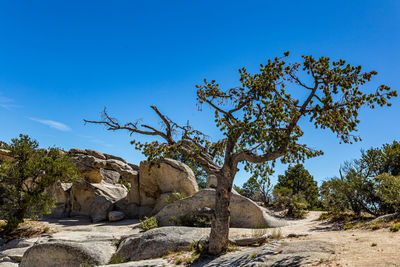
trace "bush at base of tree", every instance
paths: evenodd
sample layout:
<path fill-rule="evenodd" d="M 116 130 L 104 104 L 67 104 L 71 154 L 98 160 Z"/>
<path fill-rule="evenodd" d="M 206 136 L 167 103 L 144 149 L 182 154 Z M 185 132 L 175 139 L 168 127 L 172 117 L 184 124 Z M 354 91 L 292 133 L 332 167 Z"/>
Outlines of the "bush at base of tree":
<path fill-rule="evenodd" d="M 77 178 L 79 174 L 72 160 L 65 154 L 54 148 L 47 150 L 38 150 L 38 142 L 25 135 L 20 135 L 19 138 L 13 139 L 8 146 L 10 152 L 10 156 L 16 160 L 12 161 L 2 161 L 0 168 L 0 218 L 5 220 L 7 224 L 4 229 L 6 232 L 10 232 L 18 227 L 19 223 L 23 222 L 24 218 L 36 218 L 44 214 L 49 213 L 54 204 L 55 200 L 49 195 L 45 193 L 45 189 L 57 182 L 74 182 Z"/>

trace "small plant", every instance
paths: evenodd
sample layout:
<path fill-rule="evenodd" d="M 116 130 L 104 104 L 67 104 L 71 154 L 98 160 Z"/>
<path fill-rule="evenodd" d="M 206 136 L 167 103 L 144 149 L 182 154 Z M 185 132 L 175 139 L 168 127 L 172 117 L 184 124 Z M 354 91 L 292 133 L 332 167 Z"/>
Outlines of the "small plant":
<path fill-rule="evenodd" d="M 174 203 L 176 201 L 187 197 L 185 193 L 178 192 L 174 191 L 173 193 L 165 198 L 165 202 L 168 204 Z"/>
<path fill-rule="evenodd" d="M 369 228 L 372 230 L 377 230 L 382 228 L 385 227 L 385 223 L 380 221 L 375 221 L 377 222 L 373 222 L 369 224 Z"/>
<path fill-rule="evenodd" d="M 400 223 L 396 223 L 392 225 L 391 224 L 390 231 L 393 232 L 398 232 L 400 229 Z"/>
<path fill-rule="evenodd" d="M 257 253 L 254 253 L 250 255 L 251 260 L 252 259 L 256 257 L 257 255 Z"/>
<path fill-rule="evenodd" d="M 43 232 L 47 233 L 51 230 L 50 229 L 49 227 L 45 227 L 43 230 Z"/>
<path fill-rule="evenodd" d="M 175 263 L 177 265 L 179 265 L 183 263 L 182 259 L 180 258 L 178 258 Z"/>
<path fill-rule="evenodd" d="M 79 267 L 92 267 L 92 265 L 88 263 L 81 263 Z"/>
<path fill-rule="evenodd" d="M 377 245 L 377 243 L 373 243 L 372 242 L 371 247 L 376 247 Z"/>
<path fill-rule="evenodd" d="M 271 234 L 271 238 L 274 239 L 278 240 L 282 238 L 282 235 L 281 230 L 279 227 L 278 229 L 274 229 Z"/>
<path fill-rule="evenodd" d="M 211 219 L 210 218 L 206 216 L 196 215 L 182 215 L 184 216 L 180 216 L 179 219 L 175 217 L 176 216 L 171 217 L 170 222 L 175 225 L 193 227 L 210 227 L 211 223 Z"/>
<path fill-rule="evenodd" d="M 151 229 L 157 228 L 158 227 L 158 223 L 157 219 L 153 216 L 151 217 L 145 217 L 144 216 L 145 220 L 141 221 L 139 226 L 141 230 L 141 232 L 145 232 Z"/>
<path fill-rule="evenodd" d="M 343 228 L 345 230 L 349 230 L 353 228 L 353 224 L 349 222 L 345 224 Z"/>
<path fill-rule="evenodd" d="M 260 237 L 264 236 L 268 232 L 267 228 L 263 227 L 256 227 L 258 228 L 253 228 L 252 231 L 252 237 Z"/>
<path fill-rule="evenodd" d="M 128 182 L 122 179 L 120 179 L 119 178 L 118 183 L 126 187 L 129 193 L 131 186 L 132 185 Z"/>
<path fill-rule="evenodd" d="M 112 264 L 118 264 L 126 262 L 127 261 L 122 260 L 120 255 L 118 254 L 117 254 L 112 258 L 111 263 Z"/>

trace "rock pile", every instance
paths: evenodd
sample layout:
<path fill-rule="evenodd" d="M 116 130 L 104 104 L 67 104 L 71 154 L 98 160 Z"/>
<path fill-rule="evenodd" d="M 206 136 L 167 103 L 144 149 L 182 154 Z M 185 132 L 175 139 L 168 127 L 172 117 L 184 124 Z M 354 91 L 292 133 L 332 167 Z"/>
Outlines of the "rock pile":
<path fill-rule="evenodd" d="M 165 159 L 150 168 L 150 164 L 144 161 L 139 166 L 128 163 L 122 158 L 93 150 L 71 149 L 68 153 L 73 159 L 78 169 L 83 175 L 83 180 L 75 184 L 58 183 L 48 190 L 57 200 L 56 207 L 52 212 L 52 216 L 59 217 L 83 215 L 88 216 L 95 222 L 109 219 L 114 221 L 125 217 L 136 218 L 154 215 L 166 205 L 165 197 L 175 192 L 179 192 L 191 197 L 198 189 L 194 174 L 190 168 L 180 162 L 170 159 Z M 114 209 L 123 213 L 115 217 Z"/>

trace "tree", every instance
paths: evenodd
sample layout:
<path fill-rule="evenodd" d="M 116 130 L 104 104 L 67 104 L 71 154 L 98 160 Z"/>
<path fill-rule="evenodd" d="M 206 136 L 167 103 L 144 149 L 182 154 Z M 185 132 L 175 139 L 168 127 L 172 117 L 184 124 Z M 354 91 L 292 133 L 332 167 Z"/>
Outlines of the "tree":
<path fill-rule="evenodd" d="M 326 208 L 335 211 L 342 211 L 348 209 L 352 210 L 356 214 L 361 214 L 361 212 L 367 212 L 374 215 L 379 215 L 393 212 L 397 209 L 394 201 L 397 191 L 395 184 L 400 171 L 400 143 L 395 141 L 391 144 L 385 144 L 379 148 L 371 148 L 365 151 L 362 150 L 360 159 L 347 162 L 340 168 L 340 178 L 334 178 L 323 183 L 321 190 L 321 196 Z"/>
<path fill-rule="evenodd" d="M 261 65 L 259 73 L 251 74 L 245 68 L 239 69 L 241 85 L 224 91 L 217 82 L 204 80 L 204 84 L 197 86 L 197 99 L 200 106 L 206 103 L 215 113 L 215 122 L 225 138 L 214 141 L 188 124 L 181 125 L 175 122 L 158 110 L 156 106 L 150 106 L 164 125 L 161 129 L 138 121 L 122 124 L 104 110 L 102 119 L 97 121 L 85 120 L 85 122 L 105 125 L 109 131 L 126 130 L 132 134 L 146 135 L 159 138 L 152 142 L 141 142 L 135 138 L 131 142 L 147 156 L 149 160 L 153 161 L 173 153 L 180 153 L 190 158 L 209 174 L 217 176 L 216 200 L 208 251 L 212 254 L 217 254 L 227 248 L 230 218 L 229 204 L 232 185 L 240 164 L 244 164 L 247 171 L 258 173 L 268 173 L 273 167 L 275 162 L 279 157 L 285 163 L 299 161 L 322 154 L 322 151 L 313 150 L 298 140 L 303 134 L 299 120 L 304 118 L 312 122 L 316 128 L 329 129 L 335 133 L 341 141 L 347 143 L 360 140 L 358 136 L 353 135 L 359 122 L 358 112 L 361 107 L 366 105 L 370 107 L 390 105 L 388 100 L 398 94 L 385 85 L 381 85 L 373 93 L 365 93 L 360 88 L 378 72 L 361 72 L 361 66 L 352 66 L 341 60 L 332 62 L 326 57 L 315 59 L 311 56 L 303 56 L 302 63 L 287 63 L 283 60 L 290 55 L 287 51 L 283 57 L 269 60 L 266 65 Z M 291 90 L 296 90 L 295 95 L 291 95 Z M 308 76 L 307 80 L 302 78 Z"/>
<path fill-rule="evenodd" d="M 242 187 L 234 186 L 234 189 L 240 194 L 255 201 L 259 201 L 263 202 L 265 206 L 269 205 L 270 203 L 271 194 L 272 188 L 271 186 L 269 177 L 263 177 L 251 176 L 248 181 L 244 183 Z"/>
<path fill-rule="evenodd" d="M 284 175 L 278 175 L 278 182 L 274 188 L 274 193 L 276 194 L 284 188 L 286 193 L 292 196 L 301 195 L 307 203 L 310 208 L 315 208 L 319 206 L 319 190 L 316 182 L 311 174 L 306 170 L 302 164 L 297 164 L 296 166 L 290 167 L 286 170 Z"/>
<path fill-rule="evenodd" d="M 11 161 L 7 160 L 2 162 L 0 169 L 0 218 L 5 219 L 7 223 L 4 229 L 6 232 L 10 232 L 16 228 L 26 217 L 34 218 L 49 212 L 54 203 L 54 199 L 49 195 L 44 193 L 45 189 L 58 181 L 65 182 L 73 182 L 78 176 L 78 172 L 73 162 L 66 154 L 62 154 L 59 150 L 53 148 L 48 150 L 38 150 L 38 142 L 25 135 L 20 135 L 18 139 L 12 139 L 8 147 L 10 151 L 10 156 L 16 160 Z"/>

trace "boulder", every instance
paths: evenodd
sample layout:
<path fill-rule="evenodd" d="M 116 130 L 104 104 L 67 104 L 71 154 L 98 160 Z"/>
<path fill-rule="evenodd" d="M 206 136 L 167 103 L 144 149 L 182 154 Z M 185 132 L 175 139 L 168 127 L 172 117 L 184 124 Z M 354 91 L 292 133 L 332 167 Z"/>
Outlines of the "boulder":
<path fill-rule="evenodd" d="M 118 183 L 119 180 L 121 176 L 117 171 L 106 169 L 102 169 L 101 168 L 100 173 L 104 182 L 113 184 Z"/>
<path fill-rule="evenodd" d="M 87 154 L 88 155 L 92 156 L 96 158 L 105 160 L 106 158 L 104 154 L 98 151 L 90 149 L 87 149 L 85 150 Z"/>
<path fill-rule="evenodd" d="M 71 216 L 79 215 L 83 215 L 88 216 L 91 214 L 92 203 L 94 199 L 98 196 L 103 196 L 113 204 L 118 201 L 126 197 L 128 191 L 123 185 L 119 184 L 97 183 L 89 183 L 84 181 L 80 183 L 73 185 L 71 189 Z M 106 216 L 107 219 L 107 213 Z"/>
<path fill-rule="evenodd" d="M 75 148 L 71 148 L 73 149 L 70 149 L 69 154 L 74 155 L 87 155 L 87 152 L 84 150 Z"/>
<path fill-rule="evenodd" d="M 251 200 L 245 197 L 235 193 L 231 193 L 230 214 L 231 212 L 231 227 L 244 228 L 271 227 L 280 227 L 286 225 L 286 222 L 278 219 L 270 215 L 261 207 Z M 171 218 L 175 217 L 178 218 L 182 216 L 194 214 L 200 209 L 206 207 L 213 209 L 215 208 L 215 189 L 203 189 L 192 196 L 175 201 L 175 202 L 164 207 L 156 216 L 160 226 L 173 225 Z"/>
<path fill-rule="evenodd" d="M 101 174 L 101 169 L 106 167 L 106 161 L 92 156 L 86 155 L 79 155 L 73 159 L 77 168 L 85 177 L 87 180 L 93 183 L 101 183 L 101 182 L 103 178 Z"/>
<path fill-rule="evenodd" d="M 103 242 L 87 242 L 83 243 L 62 241 L 52 241 L 54 242 L 49 242 L 38 244 L 28 249 L 23 256 L 20 267 L 78 267 L 82 264 L 86 264 L 91 266 L 104 264 L 108 263 L 115 249 L 116 248 L 109 243 Z"/>
<path fill-rule="evenodd" d="M 93 200 L 91 204 L 89 216 L 92 222 L 95 223 L 106 220 L 109 213 L 112 209 L 113 208 L 113 204 L 110 200 L 103 196 L 96 196 Z"/>
<path fill-rule="evenodd" d="M 117 211 L 112 211 L 108 213 L 108 219 L 110 222 L 114 222 L 122 220 L 125 218 L 125 214 L 123 212 Z"/>
<path fill-rule="evenodd" d="M 4 250 L 0 252 L 0 258 L 7 257 L 11 259 L 13 261 L 19 262 L 21 261 L 24 254 L 29 248 L 30 247 L 22 247 L 20 248 L 15 248 Z"/>
<path fill-rule="evenodd" d="M 203 236 L 210 233 L 208 229 L 187 227 L 162 227 L 153 229 L 141 234 L 137 234 L 129 236 L 123 240 L 119 246 L 117 251 L 113 257 L 116 257 L 123 261 L 135 261 L 160 257 L 166 254 L 170 251 L 175 251 L 188 250 L 188 246 L 195 241 L 199 240 Z"/>
<path fill-rule="evenodd" d="M 55 207 L 53 208 L 51 212 L 50 217 L 60 218 L 69 216 L 70 212 L 70 193 L 72 185 L 72 183 L 63 183 L 57 182 L 51 186 L 47 188 L 46 188 L 45 192 L 49 194 L 54 198 L 56 199 Z"/>
<path fill-rule="evenodd" d="M 121 161 L 124 163 L 126 163 L 126 162 L 123 158 L 116 156 L 104 153 L 103 155 L 104 155 L 107 160 L 109 159 L 113 159 Z"/>
<path fill-rule="evenodd" d="M 154 206 L 161 193 L 174 192 L 174 191 L 183 193 L 189 197 L 198 191 L 198 186 L 192 170 L 186 165 L 178 161 L 170 159 L 161 160 L 149 169 L 150 163 L 146 161 L 141 162 L 139 171 L 140 181 L 140 204 L 144 206 Z"/>

